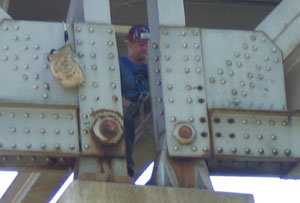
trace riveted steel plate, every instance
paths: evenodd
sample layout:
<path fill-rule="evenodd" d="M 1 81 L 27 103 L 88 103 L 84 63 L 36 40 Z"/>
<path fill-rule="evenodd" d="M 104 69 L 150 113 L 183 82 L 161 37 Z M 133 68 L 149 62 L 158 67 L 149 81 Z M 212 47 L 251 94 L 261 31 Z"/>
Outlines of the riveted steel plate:
<path fill-rule="evenodd" d="M 286 110 L 286 97 L 284 85 L 284 77 L 282 61 L 282 55 L 280 49 L 268 39 L 266 35 L 261 32 L 249 31 L 217 30 L 205 30 L 201 30 L 203 49 L 203 56 L 208 102 L 208 108 L 225 108 L 244 109 L 267 110 Z"/>
<path fill-rule="evenodd" d="M 0 103 L 10 103 L 14 102 L 19 103 L 52 104 L 77 105 L 78 101 L 76 88 L 63 88 L 52 74 L 50 68 L 47 58 L 48 53 L 53 49 L 59 49 L 64 46 L 64 36 L 63 25 L 59 23 L 41 22 L 17 21 L 5 20 L 0 25 L 0 50 L 1 48 L 0 57 L 0 85 L 2 88 L 0 94 Z M 72 39 L 72 32 L 69 31 L 70 38 Z"/>
<path fill-rule="evenodd" d="M 202 60 L 200 38 L 200 31 L 198 28 L 170 27 L 161 27 L 160 32 L 161 70 L 162 78 L 163 100 L 165 108 L 166 127 L 167 143 L 170 156 L 205 157 L 210 155 L 210 144 L 208 131 L 206 103 L 206 94 Z"/>
<path fill-rule="evenodd" d="M 91 121 L 92 123 L 91 113 L 101 110 L 104 111 L 113 111 L 122 116 L 122 102 L 120 82 L 119 62 L 114 27 L 110 25 L 75 23 L 74 28 L 76 49 L 76 53 L 78 54 L 80 61 L 84 66 L 85 81 L 83 85 L 80 86 L 79 91 L 80 117 L 82 150 L 84 154 L 93 154 L 97 155 L 101 154 L 105 154 L 105 150 L 101 149 L 101 147 L 97 147 L 97 143 L 92 138 L 90 130 L 92 126 Z M 125 144 L 122 142 L 122 151 L 115 154 L 119 155 L 125 155 Z"/>
<path fill-rule="evenodd" d="M 60 154 L 68 154 L 72 156 L 79 153 L 79 147 L 78 130 L 76 109 L 39 108 L 27 107 L 2 107 L 0 109 L 0 127 L 1 131 L 0 136 L 0 154 L 4 154 L 11 153 L 20 155 L 28 153 L 32 154 L 36 153 Z"/>
<path fill-rule="evenodd" d="M 300 157 L 300 150 L 299 148 L 300 138 L 299 134 L 300 130 L 300 117 L 296 115 L 292 115 L 291 113 L 275 112 L 257 112 L 226 110 L 215 110 L 211 113 L 212 139 L 214 156 L 218 158 L 225 158 L 259 160 L 272 161 L 276 160 L 283 161 L 294 161 Z"/>

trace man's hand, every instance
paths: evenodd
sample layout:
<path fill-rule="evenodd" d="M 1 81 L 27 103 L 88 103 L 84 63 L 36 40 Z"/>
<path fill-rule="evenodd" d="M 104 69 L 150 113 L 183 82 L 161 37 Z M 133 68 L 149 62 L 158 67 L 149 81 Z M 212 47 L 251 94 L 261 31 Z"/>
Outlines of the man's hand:
<path fill-rule="evenodd" d="M 123 97 L 122 96 L 122 100 L 123 106 L 126 110 L 127 109 L 132 105 L 132 102 Z"/>

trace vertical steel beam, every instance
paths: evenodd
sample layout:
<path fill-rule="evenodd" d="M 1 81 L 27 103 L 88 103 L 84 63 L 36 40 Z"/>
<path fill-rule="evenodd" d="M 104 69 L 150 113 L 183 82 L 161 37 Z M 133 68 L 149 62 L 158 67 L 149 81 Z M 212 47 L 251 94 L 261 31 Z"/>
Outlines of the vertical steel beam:
<path fill-rule="evenodd" d="M 83 1 L 84 0 L 71 0 L 69 6 L 68 14 L 67 17 L 66 21 L 67 23 L 78 22 L 83 22 L 84 20 L 83 2 Z"/>
<path fill-rule="evenodd" d="M 111 24 L 111 19 L 110 4 L 109 0 L 83 0 L 84 10 L 84 17 L 86 22 L 90 22 L 104 24 Z"/>

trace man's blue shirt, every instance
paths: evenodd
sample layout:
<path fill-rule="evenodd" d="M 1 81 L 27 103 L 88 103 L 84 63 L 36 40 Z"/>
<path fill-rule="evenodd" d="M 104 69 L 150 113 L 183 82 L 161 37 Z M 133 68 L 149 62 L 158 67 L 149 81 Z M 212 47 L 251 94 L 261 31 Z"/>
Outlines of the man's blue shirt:
<path fill-rule="evenodd" d="M 121 57 L 120 62 L 121 85 L 122 96 L 129 100 L 133 102 L 137 102 L 139 97 L 142 92 L 146 92 L 149 93 L 149 88 L 148 73 L 147 75 L 148 68 L 146 64 L 144 64 L 138 65 L 133 63 L 126 57 Z"/>

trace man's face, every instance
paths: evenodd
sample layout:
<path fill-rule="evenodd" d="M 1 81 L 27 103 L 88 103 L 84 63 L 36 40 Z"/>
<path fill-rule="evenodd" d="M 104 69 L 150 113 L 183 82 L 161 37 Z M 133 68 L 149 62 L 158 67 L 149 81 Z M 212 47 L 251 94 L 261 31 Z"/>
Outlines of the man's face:
<path fill-rule="evenodd" d="M 141 40 L 143 41 L 133 42 L 128 42 L 128 54 L 138 63 L 142 63 L 145 59 L 147 55 L 147 41 L 145 40 Z"/>

